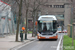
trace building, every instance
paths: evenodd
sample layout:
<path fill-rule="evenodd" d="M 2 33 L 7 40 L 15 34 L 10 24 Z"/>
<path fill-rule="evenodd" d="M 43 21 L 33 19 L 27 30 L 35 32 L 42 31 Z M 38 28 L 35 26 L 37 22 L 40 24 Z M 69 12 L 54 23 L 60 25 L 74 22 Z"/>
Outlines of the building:
<path fill-rule="evenodd" d="M 43 15 L 47 14 L 52 15 L 56 15 L 59 23 L 60 25 L 64 26 L 65 30 L 66 29 L 68 24 L 70 23 L 71 13 L 72 13 L 71 8 L 71 0 L 48 0 L 48 2 L 47 2 L 41 6 L 39 8 L 39 12 L 40 10 L 39 15 Z M 30 11 L 29 14 L 30 12 L 28 19 L 29 23 L 31 21 L 33 23 L 32 13 Z M 25 7 L 24 5 L 22 11 L 23 9 L 22 13 L 23 11 L 23 15 L 21 16 L 25 17 L 25 13 L 24 9 L 25 11 Z M 30 28 L 32 24 L 29 24 L 29 26 Z M 33 3 L 33 1 L 30 2 Z M 31 7 L 32 7 L 32 6 L 31 5 Z M 12 8 L 12 10 L 13 10 L 13 9 Z"/>
<path fill-rule="evenodd" d="M 41 6 L 39 7 L 39 11 L 40 11 L 39 15 L 47 15 L 45 14 L 51 15 L 55 15 L 57 17 L 59 25 L 64 27 L 64 29 L 67 29 L 67 25 L 71 23 L 71 16 L 72 12 L 71 7 L 71 0 L 48 0 L 48 2 L 47 2 Z M 30 18 L 32 18 L 31 16 Z M 30 24 L 29 23 L 29 25 L 30 25 Z"/>
<path fill-rule="evenodd" d="M 11 33 L 13 29 L 13 23 L 12 25 L 13 21 L 13 15 L 11 11 L 11 6 L 8 4 L 0 0 L 0 34 L 7 33 Z"/>
<path fill-rule="evenodd" d="M 56 15 L 59 23 L 61 24 L 59 25 L 64 25 L 64 28 L 67 29 L 67 25 L 70 24 L 71 12 L 72 14 L 71 9 L 71 0 L 48 0 L 48 4 L 47 2 L 44 6 L 43 4 L 43 8 L 41 9 L 41 13 L 42 15 L 47 14 L 52 15 Z"/>

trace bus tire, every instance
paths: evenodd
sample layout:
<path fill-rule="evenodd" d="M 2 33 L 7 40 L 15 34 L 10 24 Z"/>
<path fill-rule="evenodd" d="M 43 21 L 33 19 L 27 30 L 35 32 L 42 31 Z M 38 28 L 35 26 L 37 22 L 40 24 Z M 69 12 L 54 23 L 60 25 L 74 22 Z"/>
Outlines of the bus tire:
<path fill-rule="evenodd" d="M 41 39 L 38 40 L 41 41 Z"/>
<path fill-rule="evenodd" d="M 57 41 L 59 39 L 54 39 Z"/>

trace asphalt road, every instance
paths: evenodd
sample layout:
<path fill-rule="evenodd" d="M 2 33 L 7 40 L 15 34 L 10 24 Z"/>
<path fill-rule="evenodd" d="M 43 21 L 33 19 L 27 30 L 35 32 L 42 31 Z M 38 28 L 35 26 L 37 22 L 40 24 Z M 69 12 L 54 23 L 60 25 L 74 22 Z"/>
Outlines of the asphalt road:
<path fill-rule="evenodd" d="M 29 45 L 26 45 L 18 49 L 19 50 L 56 50 L 59 42 L 60 40 L 61 34 L 58 35 L 58 40 L 43 40 L 39 41 L 37 38 L 34 42 L 27 44 Z"/>

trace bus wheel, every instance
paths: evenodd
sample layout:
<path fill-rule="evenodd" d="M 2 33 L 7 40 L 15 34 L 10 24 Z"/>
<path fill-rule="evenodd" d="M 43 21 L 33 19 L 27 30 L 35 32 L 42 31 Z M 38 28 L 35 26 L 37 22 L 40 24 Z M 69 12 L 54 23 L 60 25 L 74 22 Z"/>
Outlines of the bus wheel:
<path fill-rule="evenodd" d="M 57 41 L 59 39 L 54 39 Z"/>
<path fill-rule="evenodd" d="M 41 41 L 41 39 L 38 40 Z"/>

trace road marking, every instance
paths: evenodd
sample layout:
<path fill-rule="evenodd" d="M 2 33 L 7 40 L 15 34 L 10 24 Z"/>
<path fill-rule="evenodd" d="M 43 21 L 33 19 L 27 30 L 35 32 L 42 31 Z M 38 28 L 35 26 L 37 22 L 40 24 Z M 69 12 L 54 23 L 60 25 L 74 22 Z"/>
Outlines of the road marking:
<path fill-rule="evenodd" d="M 25 46 L 35 41 L 37 40 L 35 40 L 33 41 L 31 41 L 25 44 L 18 47 L 12 50 L 16 50 L 20 49 L 20 48 Z"/>
<path fill-rule="evenodd" d="M 62 46 L 60 46 L 62 38 L 62 35 L 61 37 L 56 50 L 60 50 L 60 47 Z"/>

